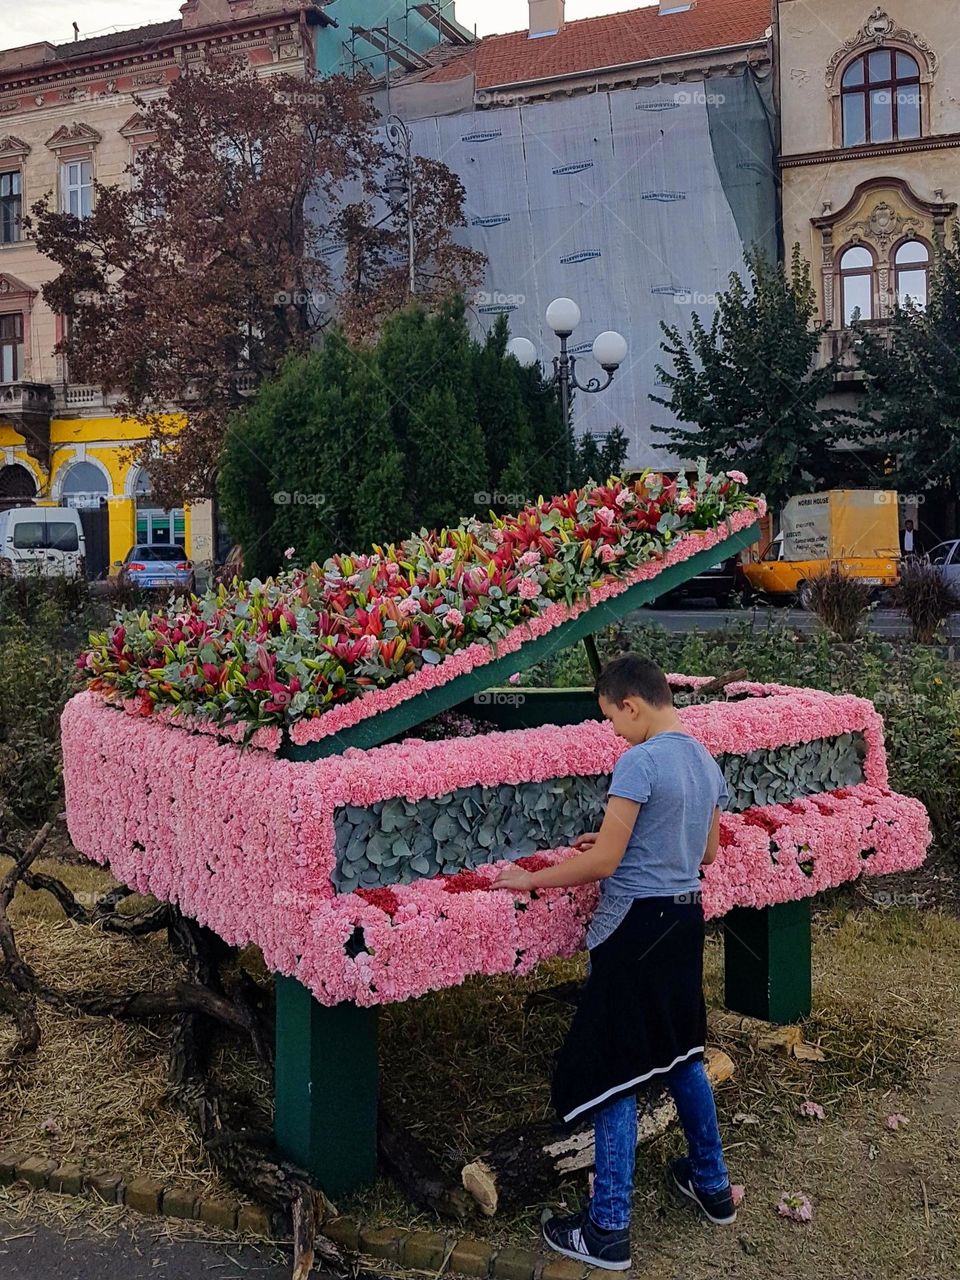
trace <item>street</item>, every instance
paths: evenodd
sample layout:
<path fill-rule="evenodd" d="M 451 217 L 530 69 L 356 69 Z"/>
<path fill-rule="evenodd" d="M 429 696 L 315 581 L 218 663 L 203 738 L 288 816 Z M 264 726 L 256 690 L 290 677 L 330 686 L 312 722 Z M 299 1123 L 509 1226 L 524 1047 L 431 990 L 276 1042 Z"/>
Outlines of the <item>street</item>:
<path fill-rule="evenodd" d="M 751 621 L 755 633 L 773 627 L 784 627 L 806 633 L 814 632 L 818 625 L 815 615 L 799 608 L 777 608 L 760 604 L 743 608 L 718 608 L 709 601 L 676 602 L 671 608 L 644 608 L 631 615 L 629 620 L 646 625 L 658 625 L 673 634 L 696 630 L 718 630 L 737 627 Z M 881 607 L 872 612 L 869 619 L 869 629 L 876 634 L 893 637 L 910 635 L 909 623 L 898 610 Z M 960 613 L 951 616 L 946 627 L 947 640 L 960 639 Z"/>

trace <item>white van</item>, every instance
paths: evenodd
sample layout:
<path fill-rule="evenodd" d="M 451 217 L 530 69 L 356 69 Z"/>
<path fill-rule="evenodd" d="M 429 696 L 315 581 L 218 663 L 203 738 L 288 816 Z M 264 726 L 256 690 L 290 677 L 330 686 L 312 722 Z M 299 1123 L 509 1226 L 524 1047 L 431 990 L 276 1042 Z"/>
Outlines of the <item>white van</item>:
<path fill-rule="evenodd" d="M 0 511 L 0 576 L 78 577 L 84 573 L 85 541 L 79 513 L 73 508 L 30 506 Z"/>

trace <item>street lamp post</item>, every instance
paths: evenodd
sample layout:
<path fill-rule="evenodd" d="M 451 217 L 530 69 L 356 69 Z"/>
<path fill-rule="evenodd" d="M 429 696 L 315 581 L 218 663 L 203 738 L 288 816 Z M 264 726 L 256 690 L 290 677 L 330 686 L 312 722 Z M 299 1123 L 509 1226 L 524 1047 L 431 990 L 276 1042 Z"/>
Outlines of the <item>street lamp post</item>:
<path fill-rule="evenodd" d="M 395 114 L 391 114 L 387 119 L 385 127 L 386 135 L 391 145 L 403 154 L 405 170 L 405 184 L 393 177 L 387 184 L 388 195 L 395 200 L 397 207 L 405 197 L 407 226 L 408 252 L 409 290 L 411 298 L 416 292 L 414 205 L 414 171 L 411 134 L 405 122 Z"/>
<path fill-rule="evenodd" d="M 626 339 L 619 332 L 608 330 L 598 335 L 593 344 L 592 353 L 606 375 L 602 383 L 599 377 L 593 377 L 582 383 L 578 378 L 576 371 L 577 357 L 568 350 L 568 341 L 581 319 L 580 307 L 570 298 L 557 298 L 549 305 L 546 312 L 546 321 L 560 341 L 560 354 L 553 358 L 554 375 L 547 385 L 555 385 L 559 383 L 564 424 L 569 424 L 571 394 L 573 390 L 595 393 L 603 391 L 609 387 L 628 350 Z M 507 353 L 514 356 L 523 367 L 531 367 L 538 359 L 535 345 L 528 338 L 518 337 L 511 340 L 507 346 Z"/>

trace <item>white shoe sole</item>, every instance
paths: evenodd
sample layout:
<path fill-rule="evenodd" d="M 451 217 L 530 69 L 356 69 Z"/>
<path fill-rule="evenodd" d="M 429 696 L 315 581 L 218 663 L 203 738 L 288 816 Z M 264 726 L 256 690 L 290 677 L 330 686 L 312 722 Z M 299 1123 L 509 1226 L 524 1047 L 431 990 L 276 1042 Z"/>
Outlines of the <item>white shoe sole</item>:
<path fill-rule="evenodd" d="M 623 1262 L 610 1262 L 594 1258 L 573 1250 L 569 1250 L 561 1247 L 548 1238 L 545 1231 L 543 1231 L 543 1238 L 548 1247 L 556 1253 L 591 1267 L 620 1272 L 629 1270 L 631 1266 L 631 1259 Z"/>
<path fill-rule="evenodd" d="M 736 1221 L 737 1215 L 736 1209 L 730 1217 L 718 1218 L 709 1213 L 690 1186 L 683 1185 L 673 1174 L 672 1179 L 675 1187 L 695 1204 L 709 1221 L 716 1225 L 731 1225 Z"/>

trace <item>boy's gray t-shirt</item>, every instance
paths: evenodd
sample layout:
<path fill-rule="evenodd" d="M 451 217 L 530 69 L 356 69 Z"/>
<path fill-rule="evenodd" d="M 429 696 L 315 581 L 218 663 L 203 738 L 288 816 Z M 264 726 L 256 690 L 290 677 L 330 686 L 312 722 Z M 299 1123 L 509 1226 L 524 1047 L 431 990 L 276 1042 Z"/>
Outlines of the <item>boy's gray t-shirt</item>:
<path fill-rule="evenodd" d="M 587 936 L 587 947 L 598 946 L 619 925 L 635 898 L 692 894 L 699 889 L 699 872 L 715 810 L 729 802 L 729 791 L 721 770 L 706 748 L 689 734 L 672 731 L 657 734 L 646 742 L 628 749 L 615 764 L 608 794 L 639 802 L 641 806 L 622 861 L 616 871 L 601 884 L 601 897 Z"/>

